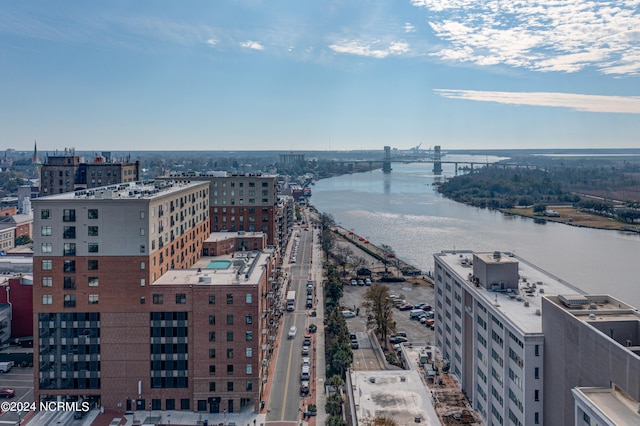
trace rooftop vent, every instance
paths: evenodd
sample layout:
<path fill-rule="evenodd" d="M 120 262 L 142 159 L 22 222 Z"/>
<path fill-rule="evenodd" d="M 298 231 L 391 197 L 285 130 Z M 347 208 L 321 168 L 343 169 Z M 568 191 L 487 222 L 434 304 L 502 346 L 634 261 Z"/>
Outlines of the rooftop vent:
<path fill-rule="evenodd" d="M 589 300 L 582 295 L 574 294 L 570 295 L 559 295 L 558 297 L 560 302 L 562 302 L 567 308 L 572 309 L 582 309 L 583 305 L 589 304 Z"/>
<path fill-rule="evenodd" d="M 541 316 L 541 311 L 540 309 L 536 309 L 535 313 L 537 316 Z"/>
<path fill-rule="evenodd" d="M 524 304 L 525 307 L 529 307 L 530 305 L 531 304 L 527 301 L 525 301 Z"/>
<path fill-rule="evenodd" d="M 592 313 L 588 315 L 588 319 L 592 321 L 596 320 L 596 315 Z"/>

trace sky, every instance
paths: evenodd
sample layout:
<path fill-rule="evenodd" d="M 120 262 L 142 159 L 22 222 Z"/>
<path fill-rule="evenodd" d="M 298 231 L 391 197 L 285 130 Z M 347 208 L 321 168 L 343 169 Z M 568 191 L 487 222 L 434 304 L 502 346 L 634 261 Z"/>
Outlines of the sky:
<path fill-rule="evenodd" d="M 19 1 L 0 0 L 0 149 L 31 150 L 36 141 L 39 150 L 284 150 L 351 150 L 440 146 L 444 149 L 640 148 L 640 0 L 320 0 L 200 0 L 180 1 L 152 0 L 87 2 L 46 0 Z"/>

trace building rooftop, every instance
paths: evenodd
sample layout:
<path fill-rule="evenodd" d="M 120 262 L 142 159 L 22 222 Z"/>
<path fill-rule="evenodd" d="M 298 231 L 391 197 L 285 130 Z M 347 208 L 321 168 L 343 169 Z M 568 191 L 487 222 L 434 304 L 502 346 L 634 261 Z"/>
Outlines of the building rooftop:
<path fill-rule="evenodd" d="M 270 255 L 269 253 L 252 251 L 213 257 L 203 257 L 190 269 L 170 270 L 151 285 L 180 285 L 184 284 L 195 285 L 236 285 L 245 284 L 254 285 L 259 283 Z"/>
<path fill-rule="evenodd" d="M 583 291 L 510 253 L 502 253 L 499 258 L 493 253 L 475 253 L 471 251 L 444 251 L 435 255 L 460 276 L 469 278 L 463 282 L 469 291 L 475 294 L 478 299 L 484 300 L 486 304 L 491 304 L 518 328 L 524 333 L 542 333 L 541 311 L 542 307 L 542 297 L 548 295 L 582 295 Z M 473 258 L 474 254 L 489 264 L 503 263 L 510 264 L 518 262 L 518 271 L 519 277 L 518 290 L 496 291 L 475 285 L 471 280 L 473 273 Z"/>
<path fill-rule="evenodd" d="M 213 178 L 236 177 L 274 177 L 278 175 L 274 175 L 259 173 L 232 173 L 224 171 L 209 171 L 207 172 L 170 172 L 168 177 L 176 177 L 185 178 L 198 177 Z"/>
<path fill-rule="evenodd" d="M 574 396 L 580 399 L 588 405 L 594 408 L 609 419 L 613 424 L 620 425 L 625 425 L 640 424 L 640 415 L 637 410 L 637 402 L 633 400 L 616 388 L 591 388 L 580 387 L 572 389 Z"/>
<path fill-rule="evenodd" d="M 265 234 L 262 232 L 248 232 L 244 231 L 232 232 L 223 231 L 221 232 L 212 232 L 209 236 L 204 242 L 217 242 L 240 237 L 253 237 L 262 238 Z"/>
<path fill-rule="evenodd" d="M 76 191 L 62 193 L 38 198 L 33 201 L 48 200 L 67 200 L 90 199 L 95 200 L 106 199 L 115 199 L 119 200 L 134 199 L 151 199 L 163 196 L 187 188 L 204 184 L 201 182 L 183 182 L 164 180 L 150 180 L 143 181 L 123 183 L 107 186 Z"/>
<path fill-rule="evenodd" d="M 441 424 L 432 406 L 430 394 L 425 387 L 418 372 L 409 370 L 383 370 L 381 371 L 351 371 L 351 377 L 356 413 L 360 422 L 366 419 L 372 419 L 378 416 L 384 416 L 392 418 L 399 424 L 404 425 L 415 424 L 418 416 L 423 424 L 430 425 Z"/>

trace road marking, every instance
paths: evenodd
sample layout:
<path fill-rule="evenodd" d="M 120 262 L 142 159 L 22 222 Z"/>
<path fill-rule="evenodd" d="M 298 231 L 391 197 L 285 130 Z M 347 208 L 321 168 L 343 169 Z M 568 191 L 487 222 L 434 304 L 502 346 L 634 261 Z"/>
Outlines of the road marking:
<path fill-rule="evenodd" d="M 287 372 L 285 380 L 285 385 L 284 389 L 283 402 L 281 417 L 281 421 L 284 421 L 284 417 L 286 409 L 288 389 L 289 387 L 289 381 L 291 369 L 291 363 L 294 344 L 296 339 L 294 338 L 291 343 L 287 367 Z M 295 314 L 294 316 L 293 324 L 295 325 L 296 321 L 295 320 Z"/>

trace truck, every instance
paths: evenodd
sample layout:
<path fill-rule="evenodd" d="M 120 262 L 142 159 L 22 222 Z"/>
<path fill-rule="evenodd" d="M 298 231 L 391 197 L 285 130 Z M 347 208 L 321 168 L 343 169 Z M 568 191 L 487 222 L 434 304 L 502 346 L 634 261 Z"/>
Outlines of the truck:
<path fill-rule="evenodd" d="M 1 361 L 0 364 L 0 373 L 5 373 L 9 372 L 14 365 L 14 362 L 12 361 Z"/>
<path fill-rule="evenodd" d="M 287 311 L 294 311 L 295 309 L 295 291 L 291 290 L 287 292 Z"/>

